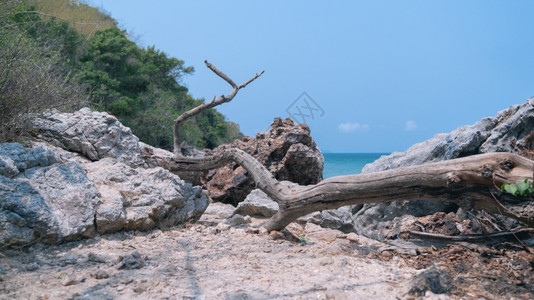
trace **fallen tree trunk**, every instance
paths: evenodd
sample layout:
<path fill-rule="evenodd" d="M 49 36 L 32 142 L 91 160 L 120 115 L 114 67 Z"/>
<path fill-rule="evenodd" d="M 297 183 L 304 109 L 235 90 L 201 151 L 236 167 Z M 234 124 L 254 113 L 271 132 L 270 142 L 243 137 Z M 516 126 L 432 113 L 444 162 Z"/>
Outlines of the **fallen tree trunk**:
<path fill-rule="evenodd" d="M 343 206 L 370 203 L 388 202 L 398 200 L 450 200 L 467 209 L 482 209 L 492 213 L 498 213 L 518 220 L 529 226 L 534 226 L 534 204 L 532 197 L 516 197 L 500 191 L 499 187 L 504 183 L 514 183 L 533 178 L 534 162 L 518 155 L 509 153 L 495 153 L 483 154 L 417 166 L 405 167 L 373 173 L 333 177 L 314 185 L 302 186 L 287 182 L 278 182 L 265 167 L 250 155 L 238 149 L 229 149 L 211 156 L 203 158 L 167 157 L 157 157 L 159 165 L 170 170 L 179 171 L 200 171 L 220 167 L 231 161 L 237 162 L 249 172 L 259 188 L 279 204 L 279 211 L 264 225 L 268 231 L 280 230 L 299 217 L 315 211 L 338 208 Z"/>
<path fill-rule="evenodd" d="M 238 91 L 262 75 L 263 71 L 257 74 L 243 84 L 238 85 L 224 73 L 205 60 L 207 67 L 232 86 L 232 93 L 221 96 L 192 109 L 178 117 L 174 122 L 174 157 L 153 156 L 160 166 L 172 171 L 204 171 L 221 167 L 230 162 L 236 162 L 246 169 L 253 178 L 258 188 L 279 204 L 279 211 L 264 225 L 268 231 L 280 230 L 299 217 L 316 211 L 339 208 L 343 206 L 370 203 L 390 202 L 397 200 L 450 200 L 467 209 L 482 209 L 492 213 L 498 213 L 515 219 L 534 227 L 534 202 L 532 197 L 517 197 L 501 192 L 499 188 L 503 183 L 516 183 L 533 177 L 534 161 L 512 153 L 494 153 L 477 155 L 435 163 L 394 169 L 374 173 L 333 177 L 314 185 L 302 186 L 289 182 L 280 182 L 259 162 L 252 156 L 239 149 L 227 149 L 212 156 L 200 158 L 184 157 L 181 152 L 180 126 L 189 118 L 217 105 L 231 101 Z"/>

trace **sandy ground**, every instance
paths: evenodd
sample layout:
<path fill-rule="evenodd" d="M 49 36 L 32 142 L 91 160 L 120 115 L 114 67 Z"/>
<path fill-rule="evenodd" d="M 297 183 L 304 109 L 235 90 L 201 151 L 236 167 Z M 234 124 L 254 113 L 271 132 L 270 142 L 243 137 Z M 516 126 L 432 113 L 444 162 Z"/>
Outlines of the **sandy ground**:
<path fill-rule="evenodd" d="M 415 256 L 388 250 L 387 245 L 364 237 L 323 228 L 313 224 L 303 226 L 292 223 L 287 227 L 291 235 L 281 233 L 267 234 L 257 228 L 264 220 L 246 217 L 247 223 L 229 225 L 220 220 L 212 219 L 167 230 L 155 230 L 148 232 L 125 232 L 101 236 L 97 238 L 54 245 L 35 244 L 21 249 L 0 249 L 0 299 L 411 299 L 418 298 L 407 294 L 413 280 L 422 271 L 436 266 L 449 272 L 453 278 L 453 289 L 447 294 L 436 295 L 428 292 L 421 299 L 531 299 L 534 264 L 534 257 L 519 250 L 510 252 L 492 248 L 484 248 L 478 252 L 456 244 L 440 249 L 432 248 Z M 529 269 L 529 260 L 533 269 Z"/>
<path fill-rule="evenodd" d="M 232 226 L 207 222 L 164 231 L 118 233 L 87 240 L 52 246 L 37 244 L 25 249 L 3 250 L 0 260 L 0 299 L 380 299 L 393 299 L 402 297 L 404 283 L 419 272 L 408 266 L 399 258 L 385 262 L 367 257 L 364 237 L 360 242 L 350 241 L 345 234 L 332 230 L 316 228 L 301 233 L 302 241 L 289 241 L 278 236 L 252 232 L 248 225 Z M 137 258 L 129 256 L 136 251 L 141 255 Z M 299 231 L 299 226 L 293 224 L 293 228 Z M 369 246 L 376 242 L 367 240 Z"/>

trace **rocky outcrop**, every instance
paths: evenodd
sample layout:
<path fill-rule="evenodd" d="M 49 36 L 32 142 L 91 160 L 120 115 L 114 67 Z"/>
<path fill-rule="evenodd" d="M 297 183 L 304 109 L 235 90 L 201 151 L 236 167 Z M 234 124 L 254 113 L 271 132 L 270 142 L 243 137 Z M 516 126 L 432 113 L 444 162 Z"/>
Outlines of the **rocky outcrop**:
<path fill-rule="evenodd" d="M 75 161 L 60 162 L 58 156 L 49 148 L 44 145 L 40 145 L 27 149 L 16 143 L 0 144 L 0 245 L 27 244 L 37 239 L 49 242 L 53 241 L 74 239 L 95 234 L 94 221 L 94 215 L 98 202 L 98 191 L 95 185 L 87 178 L 87 174 L 81 165 Z"/>
<path fill-rule="evenodd" d="M 160 167 L 146 169 L 142 168 L 135 169 L 112 158 L 106 158 L 99 161 L 87 164 L 86 168 L 89 178 L 96 186 L 101 196 L 99 197 L 100 203 L 95 210 L 95 224 L 99 233 L 104 233 L 122 230 L 147 230 L 157 227 L 167 227 L 193 219 L 198 219 L 207 206 L 208 198 L 202 191 L 201 187 L 194 187 L 184 182 L 176 175 Z"/>
<path fill-rule="evenodd" d="M 136 136 L 132 134 L 131 130 L 120 123 L 117 118 L 107 113 L 93 111 L 88 108 L 84 108 L 73 113 L 58 113 L 54 111 L 45 112 L 42 117 L 32 119 L 29 125 L 39 130 L 39 139 L 66 150 L 78 153 L 91 160 L 96 161 L 106 157 L 111 157 L 131 166 L 135 167 L 143 165 L 144 161 L 141 156 L 139 140 Z"/>
<path fill-rule="evenodd" d="M 532 157 L 533 147 L 532 139 L 534 135 L 534 98 L 531 98 L 521 105 L 515 105 L 498 113 L 495 117 L 485 118 L 475 124 L 459 128 L 449 133 L 439 134 L 428 140 L 414 145 L 404 152 L 396 152 L 387 156 L 383 156 L 374 162 L 363 167 L 362 173 L 368 173 L 405 166 L 409 166 L 457 158 L 476 154 L 494 152 L 512 152 Z M 417 217 L 432 214 L 436 212 L 449 212 L 457 210 L 456 204 L 445 201 L 395 201 L 389 204 L 367 204 L 353 216 L 354 224 L 354 230 L 358 233 L 375 238 L 384 238 L 382 233 L 391 228 L 393 218 L 405 215 L 412 215 Z"/>
<path fill-rule="evenodd" d="M 26 244 L 36 240 L 55 242 L 77 239 L 120 230 L 146 230 L 157 227 L 167 227 L 200 217 L 210 201 L 206 192 L 183 181 L 176 175 L 153 164 L 149 159 L 143 159 L 138 139 L 112 115 L 83 109 L 73 114 L 47 113 L 44 118 L 34 119 L 31 123 L 39 129 L 39 139 L 47 142 L 33 142 L 23 146 L 17 143 L 5 143 L 0 145 L 0 245 L 15 245 Z"/>
<path fill-rule="evenodd" d="M 404 166 L 408 166 L 440 161 L 467 156 L 475 154 L 495 152 L 517 152 L 521 149 L 527 150 L 532 147 L 529 136 L 534 130 L 534 97 L 521 105 L 515 105 L 498 113 L 497 116 L 485 118 L 473 125 L 461 127 L 449 133 L 438 134 L 429 140 L 414 145 L 404 152 L 396 152 L 387 156 L 383 156 L 374 162 L 363 167 L 362 173 L 369 173 Z"/>
<path fill-rule="evenodd" d="M 324 162 L 324 157 L 311 137 L 309 127 L 305 124 L 297 124 L 288 118 L 284 120 L 275 118 L 269 131 L 258 133 L 255 138 L 247 137 L 229 144 L 222 145 L 212 151 L 214 152 L 229 148 L 238 148 L 250 154 L 260 161 L 278 180 L 286 180 L 303 185 L 314 184 L 322 180 L 322 173 Z M 247 171 L 233 162 L 225 167 L 208 172 L 204 178 L 204 182 L 213 200 L 217 202 L 229 203 L 235 205 L 243 201 L 248 194 L 254 189 L 255 185 L 252 179 L 247 176 Z"/>

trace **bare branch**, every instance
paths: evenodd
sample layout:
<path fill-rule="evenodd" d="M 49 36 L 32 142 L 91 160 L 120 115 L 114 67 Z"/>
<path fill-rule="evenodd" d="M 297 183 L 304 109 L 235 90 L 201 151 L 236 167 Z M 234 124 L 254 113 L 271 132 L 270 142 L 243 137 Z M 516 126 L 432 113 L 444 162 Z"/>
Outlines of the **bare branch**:
<path fill-rule="evenodd" d="M 231 85 L 233 89 L 228 95 L 222 95 L 216 98 L 209 102 L 200 105 L 192 109 L 181 114 L 178 118 L 174 120 L 173 134 L 174 142 L 174 152 L 176 157 L 182 157 L 181 146 L 182 142 L 180 138 L 180 129 L 184 122 L 196 115 L 197 115 L 206 110 L 227 102 L 229 102 L 233 99 L 240 89 L 244 88 L 250 83 L 255 80 L 262 75 L 265 71 L 258 73 L 246 82 L 238 86 L 235 82 L 224 73 L 218 69 L 212 64 L 206 60 L 205 63 L 208 68 Z"/>
<path fill-rule="evenodd" d="M 264 70 L 263 70 L 259 73 L 258 73 L 253 77 L 246 82 L 240 85 L 239 88 L 240 89 L 244 88 L 245 87 L 250 83 L 259 77 L 264 73 Z"/>
<path fill-rule="evenodd" d="M 214 72 L 216 74 L 227 82 L 234 88 L 238 88 L 237 84 L 235 84 L 235 82 L 224 73 L 218 69 L 212 64 L 205 60 L 204 62 L 208 68 Z"/>

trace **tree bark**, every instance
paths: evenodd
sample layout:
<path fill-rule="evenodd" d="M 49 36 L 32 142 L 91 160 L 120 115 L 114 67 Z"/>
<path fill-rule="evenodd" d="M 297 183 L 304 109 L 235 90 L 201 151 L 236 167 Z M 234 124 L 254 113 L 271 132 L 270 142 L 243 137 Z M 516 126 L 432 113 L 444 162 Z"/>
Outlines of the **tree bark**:
<path fill-rule="evenodd" d="M 512 153 L 494 153 L 477 155 L 435 163 L 394 169 L 373 173 L 333 177 L 322 181 L 315 185 L 302 186 L 288 182 L 279 182 L 259 161 L 240 149 L 227 149 L 208 157 L 198 158 L 183 157 L 181 150 L 180 129 L 183 122 L 205 110 L 232 100 L 238 91 L 262 75 L 263 71 L 239 86 L 225 74 L 206 61 L 207 67 L 231 85 L 233 89 L 230 94 L 221 96 L 188 111 L 177 118 L 174 122 L 174 157 L 154 156 L 160 166 L 172 171 L 204 171 L 220 167 L 232 161 L 236 162 L 246 169 L 253 178 L 258 188 L 279 204 L 279 211 L 264 225 L 268 231 L 280 230 L 299 217 L 317 211 L 351 205 L 386 202 L 398 200 L 450 200 L 467 209 L 482 209 L 492 213 L 498 213 L 518 220 L 532 227 L 534 226 L 534 204 L 533 197 L 517 197 L 501 192 L 499 188 L 503 183 L 514 183 L 533 178 L 534 161 Z"/>
<path fill-rule="evenodd" d="M 174 120 L 173 133 L 173 141 L 174 153 L 176 157 L 182 157 L 183 155 L 181 148 L 183 142 L 180 136 L 180 130 L 185 121 L 201 113 L 206 110 L 227 102 L 231 101 L 235 97 L 239 90 L 245 87 L 250 83 L 262 75 L 264 71 L 258 73 L 250 79 L 241 85 L 237 85 L 233 80 L 206 60 L 205 62 L 206 66 L 216 74 L 227 82 L 232 86 L 232 91 L 227 95 L 222 95 L 216 98 L 216 97 L 211 101 L 198 106 L 190 110 L 185 112 L 178 117 Z"/>
<path fill-rule="evenodd" d="M 499 187 L 504 183 L 515 183 L 527 179 L 532 180 L 534 162 L 518 155 L 509 153 L 494 153 L 477 155 L 435 163 L 394 169 L 373 173 L 333 177 L 322 181 L 315 185 L 302 186 L 288 182 L 278 182 L 265 167 L 250 155 L 238 149 L 228 149 L 209 157 L 201 158 L 187 158 L 183 157 L 171 159 L 161 157 L 157 159 L 161 166 L 170 170 L 191 171 L 200 171 L 220 167 L 231 161 L 235 161 L 246 169 L 253 178 L 259 188 L 279 204 L 279 211 L 266 223 L 265 228 L 270 231 L 282 229 L 297 218 L 316 211 L 339 208 L 343 206 L 370 203 L 388 202 L 398 200 L 450 200 L 467 209 L 482 209 L 492 213 L 498 213 L 518 220 L 529 226 L 534 226 L 534 202 L 532 197 L 516 197 L 500 191 Z"/>

